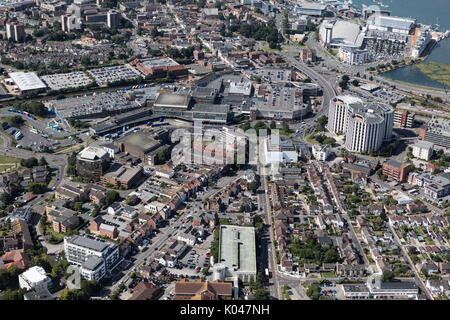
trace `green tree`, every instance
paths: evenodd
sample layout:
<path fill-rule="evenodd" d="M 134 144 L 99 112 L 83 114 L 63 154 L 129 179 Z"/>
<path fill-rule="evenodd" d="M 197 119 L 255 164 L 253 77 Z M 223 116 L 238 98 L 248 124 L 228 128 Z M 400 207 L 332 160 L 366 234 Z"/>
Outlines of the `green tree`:
<path fill-rule="evenodd" d="M 61 292 L 60 299 L 61 300 L 77 300 L 78 297 L 75 291 L 73 290 L 65 289 Z"/>
<path fill-rule="evenodd" d="M 98 216 L 98 215 L 100 212 L 100 207 L 96 204 L 95 203 L 93 211 L 93 215 L 94 217 Z"/>
<path fill-rule="evenodd" d="M 313 300 L 318 300 L 320 297 L 320 292 L 321 290 L 319 285 L 315 283 L 308 288 L 306 294 Z"/>
<path fill-rule="evenodd" d="M 52 271 L 52 267 L 49 260 L 48 256 L 45 254 L 41 254 L 43 255 L 38 256 L 33 259 L 33 265 L 42 267 L 46 272 L 50 272 Z"/>
<path fill-rule="evenodd" d="M 10 123 L 15 126 L 17 126 L 23 124 L 24 122 L 23 118 L 20 116 L 17 115 L 10 118 Z"/>
<path fill-rule="evenodd" d="M 31 168 L 38 165 L 38 160 L 34 157 L 33 157 L 26 159 L 22 159 L 21 161 L 21 165 L 28 168 Z"/>
<path fill-rule="evenodd" d="M 27 291 L 27 289 L 23 289 L 13 290 L 7 289 L 9 290 L 4 291 L 2 296 L 2 300 L 24 300 L 23 296 Z"/>
<path fill-rule="evenodd" d="M 255 298 L 257 300 L 268 300 L 270 295 L 269 291 L 265 289 L 261 288 L 254 290 Z"/>
<path fill-rule="evenodd" d="M 248 189 L 252 191 L 254 191 L 258 189 L 260 185 L 261 184 L 256 181 L 253 181 L 248 184 Z"/>
<path fill-rule="evenodd" d="M 47 166 L 48 164 L 44 156 L 42 156 L 39 161 L 39 165 L 42 166 Z"/>
<path fill-rule="evenodd" d="M 82 210 L 83 203 L 81 202 L 76 202 L 74 205 L 74 211 L 81 212 Z"/>
<path fill-rule="evenodd" d="M 382 276 L 382 281 L 385 282 L 392 282 L 395 276 L 394 272 L 393 272 L 389 270 L 384 270 Z"/>
<path fill-rule="evenodd" d="M 41 194 L 45 192 L 47 188 L 45 184 L 41 183 L 32 182 L 28 185 L 28 189 L 30 193 L 31 192 L 35 194 Z"/>
<path fill-rule="evenodd" d="M 106 196 L 105 201 L 105 202 L 104 206 L 107 207 L 119 199 L 120 199 L 120 196 L 118 192 L 114 190 L 109 190 Z"/>

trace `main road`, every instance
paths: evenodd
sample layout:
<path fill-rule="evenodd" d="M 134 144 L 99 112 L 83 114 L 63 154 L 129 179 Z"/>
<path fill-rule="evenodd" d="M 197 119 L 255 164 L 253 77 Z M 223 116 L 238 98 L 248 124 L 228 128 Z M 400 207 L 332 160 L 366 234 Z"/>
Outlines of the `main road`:
<path fill-rule="evenodd" d="M 283 296 L 281 292 L 281 288 L 278 277 L 279 277 L 279 273 L 278 266 L 276 258 L 276 249 L 274 243 L 275 239 L 272 222 L 271 207 L 269 198 L 268 193 L 268 186 L 265 173 L 265 169 L 263 161 L 259 161 L 258 170 L 259 175 L 261 180 L 261 185 L 258 196 L 259 207 L 262 208 L 265 215 L 265 224 L 269 226 L 268 231 L 270 240 L 266 248 L 267 250 L 267 255 L 268 269 L 272 271 L 272 277 L 270 282 L 269 280 L 269 288 L 271 297 L 280 300 Z M 261 153 L 260 157 L 263 155 Z"/>

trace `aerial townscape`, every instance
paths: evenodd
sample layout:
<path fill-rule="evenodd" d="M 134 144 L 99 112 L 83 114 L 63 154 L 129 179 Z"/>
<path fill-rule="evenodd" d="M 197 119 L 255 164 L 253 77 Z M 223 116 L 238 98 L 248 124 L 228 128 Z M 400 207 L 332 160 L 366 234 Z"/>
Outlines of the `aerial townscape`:
<path fill-rule="evenodd" d="M 448 300 L 450 296 L 450 94 L 449 2 L 440 1 L 437 9 L 417 0 L 127 0 L 0 0 L 0 300 L 183 300 L 185 304 L 193 300 L 417 300 Z M 412 3 L 410 12 L 398 3 Z"/>

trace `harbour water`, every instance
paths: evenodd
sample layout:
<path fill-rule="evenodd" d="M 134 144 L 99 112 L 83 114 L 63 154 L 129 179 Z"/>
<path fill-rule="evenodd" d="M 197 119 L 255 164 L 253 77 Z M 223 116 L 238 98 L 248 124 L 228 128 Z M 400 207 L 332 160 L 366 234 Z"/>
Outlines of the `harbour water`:
<path fill-rule="evenodd" d="M 381 9 L 391 11 L 391 15 L 395 16 L 416 18 L 418 22 L 429 25 L 440 24 L 440 31 L 445 31 L 450 29 L 450 0 L 379 0 L 375 1 L 371 0 L 353 0 L 353 5 L 361 10 L 362 4 L 369 5 L 376 5 L 381 2 L 389 7 L 380 7 Z M 392 71 L 382 74 L 386 77 L 395 80 L 406 82 L 413 84 L 438 88 L 442 89 L 444 85 L 437 81 L 430 78 L 425 74 L 415 65 L 411 65 Z M 425 59 L 424 63 L 431 62 L 436 62 L 450 65 L 450 38 L 441 41 L 436 45 L 429 56 Z"/>

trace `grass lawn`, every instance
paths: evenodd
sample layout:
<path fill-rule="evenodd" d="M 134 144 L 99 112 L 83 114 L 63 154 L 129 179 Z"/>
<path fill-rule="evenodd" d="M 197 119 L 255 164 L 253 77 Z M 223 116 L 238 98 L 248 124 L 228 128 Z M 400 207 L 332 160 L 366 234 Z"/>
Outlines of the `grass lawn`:
<path fill-rule="evenodd" d="M 56 176 L 54 175 L 53 175 L 48 185 L 49 189 L 50 188 L 55 184 L 56 180 Z"/>
<path fill-rule="evenodd" d="M 288 133 L 282 129 L 277 129 L 279 130 L 279 134 L 284 136 L 288 137 L 288 138 L 293 136 L 296 133 L 293 131 L 291 131 Z"/>
<path fill-rule="evenodd" d="M 322 273 L 322 276 L 325 277 L 336 277 L 336 273 L 334 272 L 325 272 L 327 273 Z"/>
<path fill-rule="evenodd" d="M 73 153 L 71 152 L 76 151 L 83 145 L 79 144 L 71 144 L 73 145 L 63 146 L 58 148 L 54 150 L 54 153 Z"/>
<path fill-rule="evenodd" d="M 277 53 L 281 51 L 277 49 L 272 49 L 268 46 L 266 46 L 262 47 L 263 50 L 275 53 Z"/>
<path fill-rule="evenodd" d="M 13 157 L 5 156 L 4 155 L 0 155 L 0 164 L 5 164 L 16 163 L 20 163 L 21 159 Z"/>
<path fill-rule="evenodd" d="M 13 167 L 15 167 L 15 164 L 19 164 L 21 160 L 22 159 L 6 156 L 0 155 L 0 172 L 3 172 Z"/>
<path fill-rule="evenodd" d="M 306 138 L 307 141 L 312 144 L 318 144 L 320 143 L 313 138 L 312 137 L 311 135 L 307 135 Z"/>

